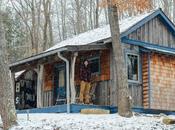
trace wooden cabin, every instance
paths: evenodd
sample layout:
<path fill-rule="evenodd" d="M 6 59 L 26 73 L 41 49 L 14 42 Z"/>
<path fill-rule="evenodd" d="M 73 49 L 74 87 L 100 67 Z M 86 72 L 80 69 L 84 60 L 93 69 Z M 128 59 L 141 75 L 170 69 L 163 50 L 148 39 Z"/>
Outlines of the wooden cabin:
<path fill-rule="evenodd" d="M 92 103 L 98 105 L 117 105 L 117 81 L 115 81 L 116 74 L 114 72 L 113 53 L 111 43 L 112 43 L 109 25 L 86 32 L 64 41 L 57 44 L 45 51 L 37 55 L 10 64 L 10 69 L 13 74 L 25 70 L 25 72 L 15 80 L 15 98 L 17 109 L 24 109 L 32 107 L 46 107 L 61 104 L 65 104 L 67 101 L 66 95 L 67 91 L 66 86 L 66 81 L 75 85 L 77 94 L 76 97 L 78 97 L 80 83 L 79 76 L 79 69 L 82 62 L 85 58 L 89 59 L 91 65 L 92 79 L 91 83 L 93 87 L 92 98 Z M 161 9 L 156 10 L 133 17 L 128 18 L 120 21 L 120 34 L 126 62 L 125 66 L 127 69 L 129 90 L 133 100 L 133 106 L 137 107 L 166 110 L 175 110 L 175 34 L 175 26 Z M 34 97 L 36 106 L 25 107 L 27 104 L 25 92 L 29 87 L 33 88 Z M 30 86 L 26 86 L 29 81 L 33 82 L 34 88 L 30 83 Z M 64 62 L 63 58 L 67 59 L 67 62 Z M 66 75 L 66 70 L 69 72 Z"/>

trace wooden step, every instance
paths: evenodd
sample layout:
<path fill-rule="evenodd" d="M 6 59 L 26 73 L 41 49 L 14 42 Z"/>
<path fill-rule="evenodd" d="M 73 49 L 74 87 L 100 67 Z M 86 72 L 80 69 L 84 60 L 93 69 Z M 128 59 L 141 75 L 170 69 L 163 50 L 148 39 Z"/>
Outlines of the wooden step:
<path fill-rule="evenodd" d="M 83 114 L 110 114 L 110 111 L 108 110 L 102 109 L 98 109 L 92 108 L 94 109 L 81 109 L 80 113 Z"/>

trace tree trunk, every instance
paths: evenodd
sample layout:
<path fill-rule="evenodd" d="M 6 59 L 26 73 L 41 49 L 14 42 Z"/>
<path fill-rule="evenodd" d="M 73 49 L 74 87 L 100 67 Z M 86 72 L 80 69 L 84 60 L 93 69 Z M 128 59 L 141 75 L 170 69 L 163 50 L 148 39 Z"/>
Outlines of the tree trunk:
<path fill-rule="evenodd" d="M 10 72 L 8 66 L 8 60 L 6 47 L 5 38 L 4 30 L 2 26 L 2 23 L 0 22 L 0 56 L 0 90 L 0 100 L 1 98 L 0 103 L 0 113 L 2 118 L 3 124 L 3 126 L 5 130 L 9 129 L 12 125 L 16 124 L 16 112 L 14 104 L 12 82 L 12 80 L 10 76 Z"/>
<path fill-rule="evenodd" d="M 76 58 L 78 55 L 78 54 L 76 51 L 73 55 L 72 59 L 71 60 L 71 68 L 70 81 L 71 95 L 71 103 L 75 103 L 76 101 L 76 95 L 75 84 L 74 80 L 75 82 L 75 77 L 74 79 L 75 75 L 75 68 Z"/>
<path fill-rule="evenodd" d="M 118 17 L 118 13 L 116 5 L 113 5 L 110 0 L 108 0 L 108 10 L 109 20 L 111 32 L 112 40 L 112 44 L 114 55 L 114 64 L 116 67 L 116 72 L 113 73 L 116 73 L 116 78 L 118 90 L 118 110 L 119 115 L 126 117 L 131 117 L 132 115 L 130 100 L 129 91 L 128 93 L 128 88 L 127 73 L 125 64 L 124 59 L 122 46 L 120 42 L 119 22 Z"/>
<path fill-rule="evenodd" d="M 175 24 L 175 0 L 173 0 L 173 21 Z"/>
<path fill-rule="evenodd" d="M 99 0 L 96 0 L 96 19 L 95 23 L 96 21 L 95 28 L 97 28 L 99 27 Z"/>

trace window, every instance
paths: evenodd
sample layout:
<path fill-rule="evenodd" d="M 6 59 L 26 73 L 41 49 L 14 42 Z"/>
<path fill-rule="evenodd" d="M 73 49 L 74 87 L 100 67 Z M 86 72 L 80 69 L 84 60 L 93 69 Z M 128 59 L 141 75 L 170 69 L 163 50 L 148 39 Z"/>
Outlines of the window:
<path fill-rule="evenodd" d="M 96 73 L 100 73 L 100 58 L 98 57 L 93 57 L 95 58 L 91 58 L 89 59 L 91 71 L 92 74 Z"/>
<path fill-rule="evenodd" d="M 127 54 L 127 64 L 128 78 L 129 81 L 139 81 L 139 56 L 135 54 Z"/>

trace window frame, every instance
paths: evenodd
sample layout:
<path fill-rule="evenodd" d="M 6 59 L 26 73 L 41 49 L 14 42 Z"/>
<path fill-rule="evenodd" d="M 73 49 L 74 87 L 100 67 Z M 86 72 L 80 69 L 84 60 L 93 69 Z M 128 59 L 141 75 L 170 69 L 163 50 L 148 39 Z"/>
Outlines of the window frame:
<path fill-rule="evenodd" d="M 98 59 L 99 61 L 98 60 L 99 67 L 98 68 L 98 72 L 91 72 L 92 75 L 100 75 L 101 73 L 101 66 L 100 62 L 101 64 L 100 57 L 101 56 L 93 56 L 95 57 L 88 58 L 88 61 L 91 63 L 92 60 L 94 60 Z"/>
<path fill-rule="evenodd" d="M 126 52 L 126 63 L 125 61 L 126 65 L 127 75 L 127 79 L 129 83 L 140 83 L 140 78 L 141 80 L 140 73 L 140 69 L 141 71 L 140 66 L 141 68 L 140 59 L 140 55 L 138 53 L 130 52 Z M 128 63 L 127 58 L 128 60 L 128 55 L 131 55 L 139 57 L 138 58 L 137 65 L 138 63 L 138 70 L 137 68 L 138 74 L 138 80 L 134 80 L 128 79 Z"/>

